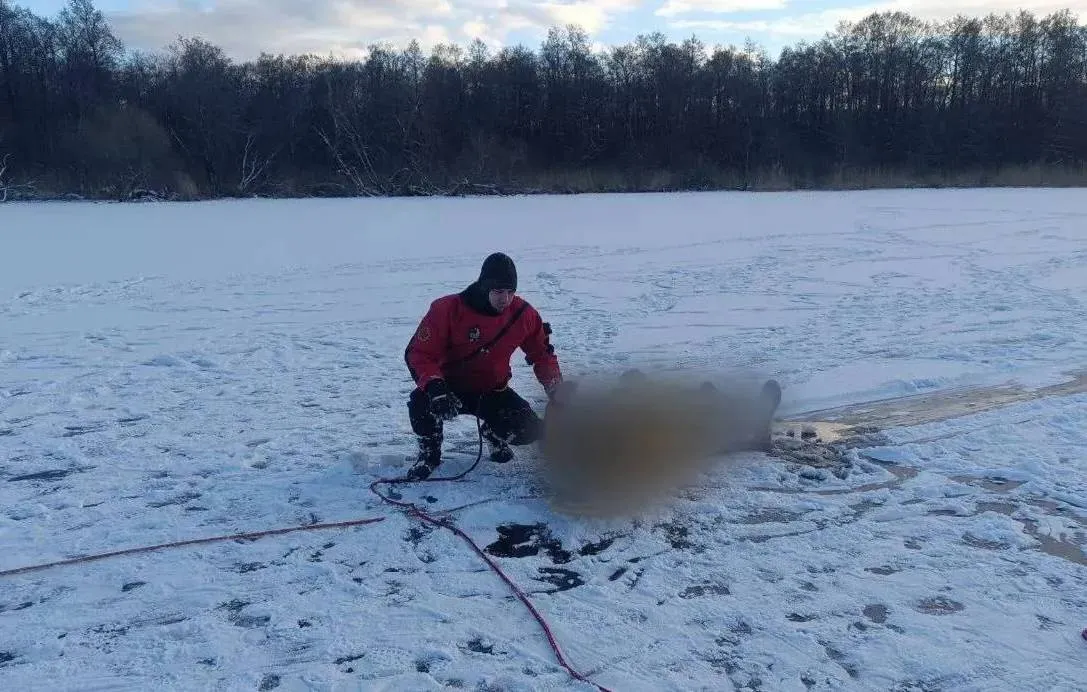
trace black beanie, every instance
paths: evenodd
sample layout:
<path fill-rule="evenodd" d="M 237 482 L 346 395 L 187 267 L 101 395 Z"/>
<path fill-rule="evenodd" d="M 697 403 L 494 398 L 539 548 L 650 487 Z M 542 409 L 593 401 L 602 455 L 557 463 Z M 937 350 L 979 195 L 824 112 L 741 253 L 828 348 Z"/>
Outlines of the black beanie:
<path fill-rule="evenodd" d="M 508 256 L 500 252 L 489 255 L 483 262 L 479 278 L 479 282 L 486 291 L 497 289 L 508 289 L 517 290 L 517 272 L 513 260 Z"/>

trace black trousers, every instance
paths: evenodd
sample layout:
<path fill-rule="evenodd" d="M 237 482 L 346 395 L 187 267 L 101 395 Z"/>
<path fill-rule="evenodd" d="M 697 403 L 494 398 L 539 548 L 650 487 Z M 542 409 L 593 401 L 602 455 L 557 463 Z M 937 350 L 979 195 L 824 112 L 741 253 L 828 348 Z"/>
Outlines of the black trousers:
<path fill-rule="evenodd" d="M 539 439 L 542 429 L 542 422 L 529 403 L 514 390 L 507 388 L 480 394 L 453 392 L 461 403 L 461 415 L 476 415 L 490 431 L 515 446 L 531 444 Z M 443 433 L 443 421 L 431 414 L 429 407 L 429 400 L 425 393 L 416 387 L 411 393 L 408 403 L 409 422 L 415 434 L 424 437 L 441 437 Z"/>

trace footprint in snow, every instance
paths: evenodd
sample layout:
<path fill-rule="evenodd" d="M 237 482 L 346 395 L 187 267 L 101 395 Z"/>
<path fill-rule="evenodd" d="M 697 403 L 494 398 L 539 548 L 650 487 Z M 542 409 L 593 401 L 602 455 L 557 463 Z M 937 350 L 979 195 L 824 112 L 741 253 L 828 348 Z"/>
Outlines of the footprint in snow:
<path fill-rule="evenodd" d="M 29 481 L 42 481 L 59 480 L 73 473 L 77 473 L 90 470 L 96 467 L 91 466 L 87 467 L 76 467 L 65 469 L 52 469 L 15 476 L 8 479 L 8 482 Z"/>
<path fill-rule="evenodd" d="M 883 624 L 886 622 L 889 611 L 888 606 L 881 604 L 869 604 L 864 607 L 862 611 L 863 615 L 875 624 Z"/>
<path fill-rule="evenodd" d="M 585 584 L 584 578 L 578 573 L 569 569 L 553 567 L 542 567 L 538 569 L 540 576 L 534 578 L 537 580 L 552 584 L 557 588 L 543 592 L 551 594 L 569 590 Z"/>
<path fill-rule="evenodd" d="M 177 367 L 183 364 L 181 360 L 175 357 L 167 355 L 160 355 L 143 362 L 143 365 L 149 366 L 166 367 Z"/>
<path fill-rule="evenodd" d="M 73 437 L 90 433 L 103 431 L 106 427 L 105 423 L 95 422 L 83 425 L 71 425 L 65 426 L 65 432 L 61 435 L 64 437 Z"/>
<path fill-rule="evenodd" d="M 965 606 L 961 603 L 943 596 L 937 596 L 924 599 L 915 606 L 915 609 L 924 614 L 937 615 L 946 615 L 956 613 L 964 610 Z"/>

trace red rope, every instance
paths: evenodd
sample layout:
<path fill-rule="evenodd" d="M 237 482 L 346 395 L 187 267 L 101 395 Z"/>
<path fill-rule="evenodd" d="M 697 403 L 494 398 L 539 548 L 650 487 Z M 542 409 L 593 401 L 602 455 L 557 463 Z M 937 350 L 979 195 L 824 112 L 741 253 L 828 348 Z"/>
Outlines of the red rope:
<path fill-rule="evenodd" d="M 543 630 L 552 649 L 560 665 L 575 679 L 592 685 L 602 692 L 612 692 L 607 688 L 590 680 L 571 666 L 567 661 L 558 642 L 545 618 L 538 611 L 521 588 L 480 548 L 476 542 L 449 519 L 439 519 L 430 515 L 413 503 L 395 500 L 379 492 L 375 487 L 381 484 L 398 484 L 414 482 L 403 478 L 376 479 L 370 486 L 371 491 L 389 504 L 403 508 L 410 514 L 425 522 L 448 529 L 465 541 L 509 587 L 514 594 L 527 608 Z M 457 480 L 464 477 L 478 465 L 482 457 L 482 434 L 479 435 L 479 451 L 476 461 L 464 472 L 451 477 L 427 478 L 420 482 L 432 482 Z"/>
<path fill-rule="evenodd" d="M 407 510 L 410 514 L 425 522 L 448 529 L 465 541 L 508 586 L 541 626 L 559 663 L 575 679 L 592 685 L 602 692 L 612 691 L 590 680 L 571 666 L 566 659 L 548 623 L 531 602 L 525 592 L 513 582 L 497 563 L 484 552 L 473 539 L 449 520 L 438 519 L 428 514 L 413 503 L 395 500 L 379 492 L 375 487 L 381 484 L 396 484 L 414 482 L 403 478 L 376 479 L 370 486 L 370 490 L 387 503 Z M 0 571 L 0 577 L 27 573 L 59 566 L 91 562 L 117 556 L 149 552 L 169 548 L 233 540 L 256 539 L 267 536 L 293 532 L 364 525 L 384 521 L 384 516 L 339 522 L 307 525 L 171 542 L 84 556 L 47 563 Z M 429 478 L 423 482 L 452 481 L 462 478 L 472 471 L 481 462 L 483 439 L 480 431 L 479 440 L 479 450 L 475 462 L 464 472 L 451 477 Z M 481 425 L 477 419 L 477 428 Z"/>
<path fill-rule="evenodd" d="M 383 521 L 386 517 L 376 517 L 331 523 L 315 524 L 204 538 L 165 543 L 84 556 L 48 563 L 0 571 L 0 576 L 8 576 L 42 570 L 59 566 L 90 562 L 123 555 L 149 552 L 166 548 L 243 539 L 255 539 L 267 536 L 293 532 L 364 525 Z"/>

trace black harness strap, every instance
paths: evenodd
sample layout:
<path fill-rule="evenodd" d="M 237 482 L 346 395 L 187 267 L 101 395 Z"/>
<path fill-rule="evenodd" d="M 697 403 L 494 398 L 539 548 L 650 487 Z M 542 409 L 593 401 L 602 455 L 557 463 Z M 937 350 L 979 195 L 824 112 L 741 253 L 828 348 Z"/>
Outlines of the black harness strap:
<path fill-rule="evenodd" d="M 469 354 L 458 359 L 443 364 L 443 367 L 459 366 L 485 352 L 505 335 L 505 334 L 519 319 L 528 306 L 525 302 L 514 314 L 511 318 L 496 335 L 487 342 Z"/>

